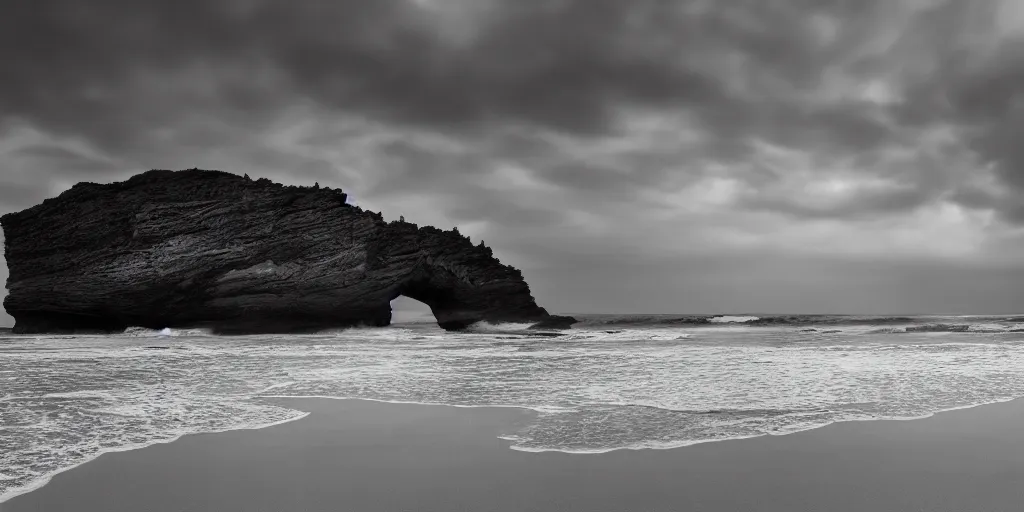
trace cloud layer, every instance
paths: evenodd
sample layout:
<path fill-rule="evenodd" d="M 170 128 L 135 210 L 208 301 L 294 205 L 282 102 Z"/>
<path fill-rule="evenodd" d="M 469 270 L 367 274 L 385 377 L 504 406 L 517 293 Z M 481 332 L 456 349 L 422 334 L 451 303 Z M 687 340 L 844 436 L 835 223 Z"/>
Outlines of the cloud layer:
<path fill-rule="evenodd" d="M 1024 149 L 1015 136 L 1024 129 L 1024 8 L 1015 0 L 729 0 L 343 0 L 329 3 L 258 0 L 98 0 L 18 2 L 0 18 L 0 57 L 7 71 L 0 87 L 0 211 L 21 210 L 79 181 L 111 181 L 148 168 L 214 168 L 295 183 L 319 182 L 346 189 L 364 207 L 460 230 L 487 241 L 505 261 L 523 267 L 540 300 L 555 310 L 809 310 L 826 303 L 850 311 L 878 307 L 919 311 L 939 309 L 935 289 L 948 291 L 950 309 L 1024 311 L 1020 269 L 1024 267 Z M 727 293 L 700 278 L 716 260 L 715 271 L 743 292 Z M 941 283 L 895 292 L 892 284 L 926 273 Z M 986 284 L 963 296 L 968 275 Z M 783 301 L 769 291 L 804 290 Z M 870 286 L 857 276 L 868 273 L 882 280 Z M 770 268 L 787 279 L 765 280 Z"/>

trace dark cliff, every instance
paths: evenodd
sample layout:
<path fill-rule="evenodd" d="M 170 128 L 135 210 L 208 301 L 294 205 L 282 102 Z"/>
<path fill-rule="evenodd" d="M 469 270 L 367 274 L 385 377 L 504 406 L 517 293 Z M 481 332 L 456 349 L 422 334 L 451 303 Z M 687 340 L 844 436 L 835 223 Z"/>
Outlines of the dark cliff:
<path fill-rule="evenodd" d="M 357 325 L 386 326 L 390 321 L 390 301 L 402 295 L 427 303 L 443 329 L 461 329 L 475 322 L 533 322 L 560 328 L 572 323 L 572 318 L 552 316 L 536 304 L 519 270 L 499 263 L 488 247 L 476 246 L 459 233 L 401 222 L 386 223 L 379 214 L 348 205 L 343 191 L 316 187 L 292 187 L 216 171 L 157 171 L 145 172 L 123 182 L 108 184 L 81 183 L 40 205 L 1 217 L 9 272 L 5 308 L 16 320 L 15 333 L 117 331 L 129 327 L 208 327 L 220 332 L 298 332 Z"/>

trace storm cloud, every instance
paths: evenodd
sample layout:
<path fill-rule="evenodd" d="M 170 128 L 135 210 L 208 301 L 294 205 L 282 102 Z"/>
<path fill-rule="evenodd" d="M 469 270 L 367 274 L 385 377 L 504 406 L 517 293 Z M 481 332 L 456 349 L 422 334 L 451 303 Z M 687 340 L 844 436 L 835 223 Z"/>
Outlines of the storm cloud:
<path fill-rule="evenodd" d="M 345 0 L 331 2 L 256 0 L 14 0 L 0 18 L 0 212 L 21 210 L 82 181 L 111 182 L 150 168 L 212 168 L 291 183 L 341 186 L 361 206 L 424 224 L 452 227 L 490 244 L 503 261 L 522 267 L 539 300 L 551 309 L 666 312 L 865 312 L 873 308 L 919 312 L 941 308 L 944 292 L 950 308 L 963 312 L 1024 311 L 1024 169 L 1024 48 L 1024 6 L 1015 0 Z"/>

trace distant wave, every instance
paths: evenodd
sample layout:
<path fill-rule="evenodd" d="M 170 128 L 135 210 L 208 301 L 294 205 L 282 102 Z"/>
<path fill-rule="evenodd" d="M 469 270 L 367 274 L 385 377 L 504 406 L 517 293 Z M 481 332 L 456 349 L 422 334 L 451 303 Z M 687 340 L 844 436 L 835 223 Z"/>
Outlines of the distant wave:
<path fill-rule="evenodd" d="M 1009 333 L 1024 332 L 1024 324 L 1013 324 L 1005 325 L 988 323 L 978 324 L 953 324 L 935 323 L 931 324 L 914 325 L 899 327 L 894 327 L 877 329 L 869 332 L 873 334 L 886 333 L 953 333 L 962 332 L 985 333 Z"/>
<path fill-rule="evenodd" d="M 577 315 L 583 325 L 648 325 L 652 326 L 695 325 L 711 325 L 721 323 L 741 323 L 747 325 L 844 325 L 913 323 L 918 320 L 912 317 L 876 317 L 824 315 L 660 315 Z"/>
<path fill-rule="evenodd" d="M 726 315 L 724 316 L 717 316 L 708 318 L 708 323 L 746 323 L 755 322 L 761 319 L 755 316 L 730 316 Z"/>
<path fill-rule="evenodd" d="M 121 335 L 133 337 L 165 337 L 188 336 L 208 336 L 212 335 L 211 331 L 207 329 L 173 329 L 169 328 L 159 329 L 151 329 L 143 327 L 138 327 L 135 326 L 126 328 Z"/>
<path fill-rule="evenodd" d="M 631 326 L 638 327 L 706 326 L 708 327 L 736 325 L 756 327 L 786 326 L 807 327 L 854 326 L 891 326 L 890 332 L 1021 332 L 1024 328 L 1024 317 L 1015 316 L 896 316 L 828 315 L 619 315 L 576 315 L 580 322 L 577 327 Z"/>
<path fill-rule="evenodd" d="M 923 325 L 911 326 L 905 328 L 907 332 L 966 332 L 970 330 L 972 326 L 969 324 L 927 324 Z"/>

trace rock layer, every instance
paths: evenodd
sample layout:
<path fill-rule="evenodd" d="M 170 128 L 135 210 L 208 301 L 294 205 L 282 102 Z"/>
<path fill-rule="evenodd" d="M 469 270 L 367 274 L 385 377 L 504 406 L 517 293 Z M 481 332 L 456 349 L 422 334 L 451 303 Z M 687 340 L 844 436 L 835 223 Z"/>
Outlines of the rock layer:
<path fill-rule="evenodd" d="M 108 184 L 81 183 L 40 205 L 0 218 L 5 235 L 5 251 L 10 273 L 5 308 L 16 320 L 15 333 L 118 331 L 132 325 L 151 328 L 210 328 L 223 333 L 264 332 L 303 332 L 357 325 L 384 326 L 391 321 L 390 301 L 404 295 L 429 305 L 440 326 L 453 331 L 477 322 L 525 322 L 567 326 L 574 319 L 550 315 L 536 304 L 520 271 L 495 259 L 490 248 L 474 245 L 460 233 L 403 222 L 385 222 L 381 215 L 348 204 L 342 190 L 316 187 L 292 187 L 222 172 L 193 169 L 185 171 L 151 170 L 123 182 Z"/>

